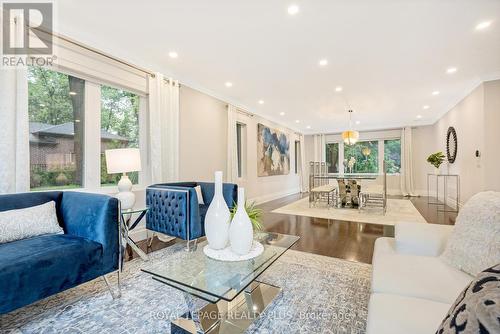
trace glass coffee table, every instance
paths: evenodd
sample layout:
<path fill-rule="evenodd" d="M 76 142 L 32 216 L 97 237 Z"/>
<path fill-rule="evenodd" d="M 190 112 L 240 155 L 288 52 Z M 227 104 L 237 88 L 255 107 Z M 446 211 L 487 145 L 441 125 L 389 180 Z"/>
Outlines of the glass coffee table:
<path fill-rule="evenodd" d="M 191 252 L 180 251 L 166 258 L 157 264 L 146 266 L 142 270 L 147 273 L 151 274 L 153 279 L 182 291 L 188 308 L 188 312 L 171 323 L 171 333 L 243 333 L 260 315 L 265 309 L 281 292 L 281 288 L 258 281 L 258 277 L 278 259 L 286 251 L 299 240 L 298 236 L 287 235 L 267 232 L 257 232 L 254 239 L 261 242 L 264 247 L 264 252 L 254 259 L 235 262 L 226 262 L 212 259 L 203 254 L 203 247 L 207 246 L 207 241 L 200 242 L 195 250 Z M 196 307 L 199 302 L 198 298 L 208 303 L 200 308 Z"/>

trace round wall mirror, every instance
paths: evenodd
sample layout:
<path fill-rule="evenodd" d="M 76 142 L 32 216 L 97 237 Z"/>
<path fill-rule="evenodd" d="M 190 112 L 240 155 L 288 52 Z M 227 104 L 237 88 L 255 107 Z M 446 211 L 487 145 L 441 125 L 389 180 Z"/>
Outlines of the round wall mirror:
<path fill-rule="evenodd" d="M 447 133 L 446 143 L 447 157 L 449 163 L 454 163 L 457 153 L 457 135 L 455 130 L 454 127 L 449 127 Z"/>

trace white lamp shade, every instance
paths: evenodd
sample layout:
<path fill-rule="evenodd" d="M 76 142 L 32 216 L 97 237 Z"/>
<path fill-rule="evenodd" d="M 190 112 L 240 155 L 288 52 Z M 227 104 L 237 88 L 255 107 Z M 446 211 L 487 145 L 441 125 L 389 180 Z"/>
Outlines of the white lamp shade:
<path fill-rule="evenodd" d="M 140 150 L 137 148 L 123 148 L 121 149 L 111 149 L 105 151 L 106 159 L 107 171 L 109 174 L 120 173 L 124 173 L 136 171 L 141 171 L 141 167 Z"/>

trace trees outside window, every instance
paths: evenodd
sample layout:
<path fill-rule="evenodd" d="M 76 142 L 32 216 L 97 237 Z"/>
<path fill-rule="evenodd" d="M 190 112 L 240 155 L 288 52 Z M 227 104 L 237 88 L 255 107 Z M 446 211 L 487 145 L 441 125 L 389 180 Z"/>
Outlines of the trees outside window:
<path fill-rule="evenodd" d="M 44 190 L 56 188 L 77 188 L 83 186 L 84 142 L 84 133 L 85 121 L 84 117 L 85 81 L 79 78 L 39 67 L 29 66 L 28 71 L 28 102 L 30 157 L 30 190 Z"/>
<path fill-rule="evenodd" d="M 401 165 L 401 143 L 400 139 L 396 139 L 392 140 L 384 140 L 384 158 L 386 162 L 386 171 L 391 174 L 396 173 L 400 173 Z"/>
<path fill-rule="evenodd" d="M 124 90 L 102 85 L 101 88 L 101 185 L 116 185 L 121 177 L 121 174 L 108 174 L 106 169 L 105 150 L 119 148 L 139 148 L 139 103 L 140 97 L 133 93 Z M 138 172 L 127 173 L 133 184 L 137 184 L 139 176 Z"/>
<path fill-rule="evenodd" d="M 339 144 L 337 143 L 330 143 L 326 144 L 326 163 L 328 167 L 328 173 L 339 173 Z"/>
<path fill-rule="evenodd" d="M 379 170 L 378 165 L 378 141 L 364 141 L 355 143 L 354 145 L 344 145 L 344 168 L 346 173 L 351 172 L 351 171 L 347 165 L 347 163 L 353 156 L 356 162 L 353 164 L 352 173 L 378 173 Z"/>

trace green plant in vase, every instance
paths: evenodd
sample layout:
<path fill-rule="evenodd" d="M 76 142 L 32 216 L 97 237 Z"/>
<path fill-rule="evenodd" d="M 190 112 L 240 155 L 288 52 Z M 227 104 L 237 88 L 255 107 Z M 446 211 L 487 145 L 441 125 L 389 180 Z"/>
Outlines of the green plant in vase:
<path fill-rule="evenodd" d="M 437 152 L 432 154 L 427 158 L 427 162 L 428 162 L 432 165 L 438 170 L 440 166 L 444 161 L 446 157 L 445 156 L 443 152 Z"/>
<path fill-rule="evenodd" d="M 263 213 L 262 209 L 257 208 L 255 202 L 249 203 L 247 200 L 245 203 L 245 209 L 255 231 L 259 231 L 263 230 L 263 227 L 261 223 Z M 237 202 L 236 204 L 235 202 L 233 208 L 230 210 L 231 222 L 237 210 Z"/>

